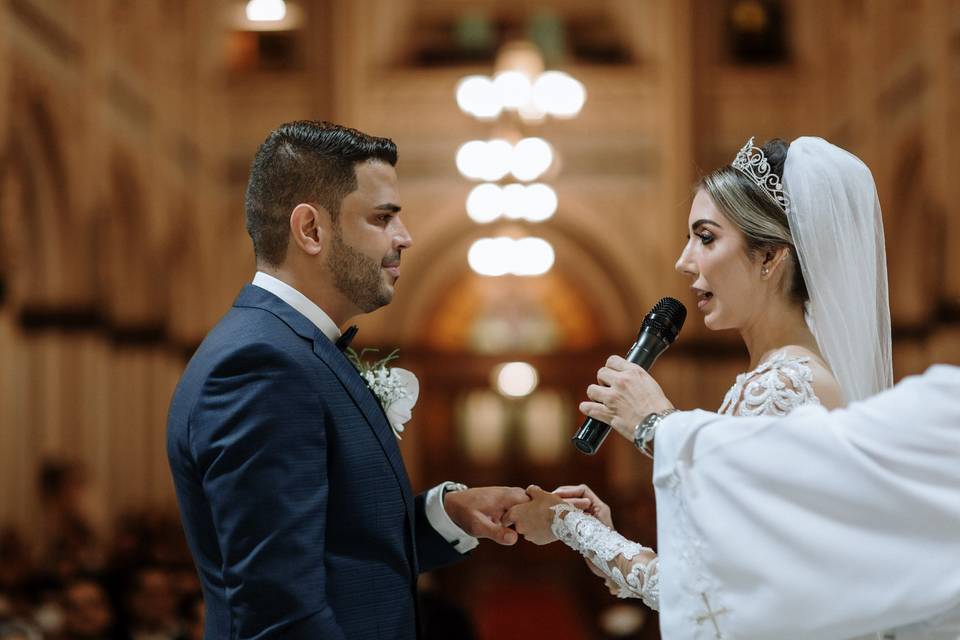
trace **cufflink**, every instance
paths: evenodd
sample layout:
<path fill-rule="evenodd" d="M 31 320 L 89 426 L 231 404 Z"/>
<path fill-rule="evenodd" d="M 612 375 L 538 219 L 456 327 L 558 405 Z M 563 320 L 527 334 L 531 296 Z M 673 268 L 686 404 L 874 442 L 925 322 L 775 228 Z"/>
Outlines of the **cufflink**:
<path fill-rule="evenodd" d="M 442 490 L 441 498 L 445 497 L 446 493 L 465 490 L 469 488 L 468 486 L 462 483 L 448 481 L 444 482 Z"/>

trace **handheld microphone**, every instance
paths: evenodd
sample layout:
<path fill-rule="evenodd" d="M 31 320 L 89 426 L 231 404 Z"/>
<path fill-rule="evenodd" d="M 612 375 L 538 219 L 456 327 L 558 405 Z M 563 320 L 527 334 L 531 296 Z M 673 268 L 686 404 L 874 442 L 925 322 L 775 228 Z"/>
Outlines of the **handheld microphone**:
<path fill-rule="evenodd" d="M 639 366 L 648 371 L 660 354 L 668 348 L 676 339 L 684 323 L 687 311 L 682 303 L 672 297 L 664 297 L 654 306 L 644 319 L 636 340 L 627 353 L 626 360 Z M 580 451 L 589 455 L 594 455 L 605 439 L 611 429 L 610 425 L 593 418 L 588 418 L 580 427 L 572 439 L 573 445 Z"/>

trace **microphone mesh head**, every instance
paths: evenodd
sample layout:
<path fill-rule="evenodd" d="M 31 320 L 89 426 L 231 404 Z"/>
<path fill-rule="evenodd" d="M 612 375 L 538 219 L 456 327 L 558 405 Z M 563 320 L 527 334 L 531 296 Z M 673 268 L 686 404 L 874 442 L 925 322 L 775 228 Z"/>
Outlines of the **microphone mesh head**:
<path fill-rule="evenodd" d="M 658 301 L 644 319 L 643 327 L 653 330 L 672 343 L 676 338 L 683 326 L 687 312 L 685 306 L 679 301 L 671 297 L 665 297 Z"/>

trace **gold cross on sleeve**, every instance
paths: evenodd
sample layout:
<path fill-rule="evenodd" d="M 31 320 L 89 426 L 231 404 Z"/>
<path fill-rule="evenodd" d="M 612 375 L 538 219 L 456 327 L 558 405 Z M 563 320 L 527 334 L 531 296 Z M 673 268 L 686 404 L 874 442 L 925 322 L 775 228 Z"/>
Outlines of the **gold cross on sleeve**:
<path fill-rule="evenodd" d="M 713 625 L 715 632 L 715 637 L 720 640 L 724 637 L 721 632 L 717 621 L 716 616 L 723 614 L 728 613 L 728 609 L 724 608 L 714 611 L 710 604 L 706 593 L 701 593 L 702 599 L 706 608 L 706 612 L 696 617 L 695 620 L 698 625 L 701 625 L 709 620 Z"/>

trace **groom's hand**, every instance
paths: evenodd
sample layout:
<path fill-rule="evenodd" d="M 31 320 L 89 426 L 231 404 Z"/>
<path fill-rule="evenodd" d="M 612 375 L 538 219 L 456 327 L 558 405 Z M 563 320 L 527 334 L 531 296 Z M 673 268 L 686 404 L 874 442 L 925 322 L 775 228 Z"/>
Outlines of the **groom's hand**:
<path fill-rule="evenodd" d="M 503 524 L 502 520 L 506 513 L 517 504 L 526 502 L 530 499 L 524 490 L 516 487 L 480 487 L 446 493 L 444 497 L 444 508 L 452 521 L 467 533 L 477 538 L 485 538 L 490 539 L 502 545 L 514 545 L 518 539 L 518 534 Z"/>
<path fill-rule="evenodd" d="M 522 535 L 529 542 L 539 545 L 549 544 L 557 539 L 553 534 L 552 527 L 554 516 L 553 507 L 564 501 L 556 495 L 546 492 L 536 485 L 530 485 L 526 490 L 531 500 L 527 503 L 521 504 L 510 510 L 506 517 L 506 521 L 514 524 L 518 533 Z"/>

